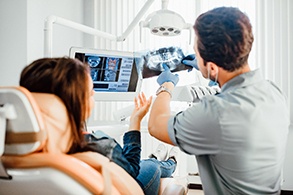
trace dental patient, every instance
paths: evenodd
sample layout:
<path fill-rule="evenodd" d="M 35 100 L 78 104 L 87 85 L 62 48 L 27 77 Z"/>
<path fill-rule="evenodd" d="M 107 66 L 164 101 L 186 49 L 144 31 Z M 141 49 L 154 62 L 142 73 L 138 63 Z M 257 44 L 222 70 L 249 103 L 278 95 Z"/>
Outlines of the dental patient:
<path fill-rule="evenodd" d="M 94 95 L 92 79 L 90 75 L 90 70 L 88 64 L 83 63 L 78 60 L 64 57 L 65 58 L 44 58 L 36 60 L 24 68 L 21 74 L 20 81 L 20 86 L 24 87 L 31 92 L 43 94 L 51 94 L 58 97 L 61 103 L 65 105 L 67 112 L 69 124 L 66 130 L 67 142 L 61 142 L 62 147 L 61 152 L 71 154 L 81 152 L 92 151 L 100 153 L 107 157 L 120 166 L 132 176 L 142 188 L 145 194 L 159 194 L 160 178 L 170 177 L 176 169 L 177 162 L 175 157 L 177 153 L 175 148 L 170 149 L 169 156 L 166 146 L 160 145 L 154 154 L 151 155 L 149 159 L 141 159 L 141 140 L 140 127 L 141 121 L 149 110 L 152 100 L 151 96 L 148 100 L 142 92 L 134 101 L 135 107 L 130 118 L 129 130 L 124 134 L 123 141 L 123 147 L 120 146 L 117 141 L 100 131 L 92 133 L 87 133 L 85 121 L 89 117 L 94 104 L 93 94 Z M 50 151 L 50 148 L 44 149 Z"/>

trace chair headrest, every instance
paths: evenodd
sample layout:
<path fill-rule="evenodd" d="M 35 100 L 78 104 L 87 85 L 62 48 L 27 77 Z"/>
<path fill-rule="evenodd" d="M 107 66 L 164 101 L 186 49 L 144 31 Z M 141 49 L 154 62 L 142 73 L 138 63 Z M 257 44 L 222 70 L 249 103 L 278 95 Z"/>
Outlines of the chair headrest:
<path fill-rule="evenodd" d="M 0 149 L 1 149 L 1 145 L 4 146 L 4 154 L 9 155 L 23 155 L 35 152 L 62 153 L 67 153 L 72 142 L 72 134 L 66 107 L 59 97 L 52 94 L 38 93 L 31 93 L 26 89 L 22 87 L 0 87 L 0 118 L 5 122 L 6 126 L 2 127 L 0 125 L 0 133 L 4 131 L 3 136 L 0 135 Z M 8 107 L 15 113 L 15 117 L 10 118 L 5 114 Z M 1 137 L 5 139 L 5 147 L 4 145 L 4 141 Z"/>
<path fill-rule="evenodd" d="M 18 155 L 27 154 L 36 151 L 40 150 L 43 146 L 45 142 L 46 138 L 46 133 L 44 130 L 44 125 L 39 108 L 31 94 L 28 90 L 22 87 L 0 87 L 0 103 L 1 111 L 0 118 L 3 122 L 3 124 L 0 128 L 0 131 L 2 134 L 0 142 L 0 146 L 3 146 L 5 154 L 20 154 Z"/>

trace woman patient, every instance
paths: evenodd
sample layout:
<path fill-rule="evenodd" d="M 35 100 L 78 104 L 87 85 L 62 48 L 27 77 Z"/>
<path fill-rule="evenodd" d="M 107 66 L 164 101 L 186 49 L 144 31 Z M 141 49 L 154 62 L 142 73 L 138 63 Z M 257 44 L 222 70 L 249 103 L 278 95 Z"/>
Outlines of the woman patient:
<path fill-rule="evenodd" d="M 129 130 L 124 134 L 122 147 L 112 138 L 100 131 L 89 133 L 86 132 L 85 121 L 89 116 L 94 104 L 93 94 L 94 95 L 92 79 L 90 75 L 90 70 L 88 64 L 83 63 L 78 60 L 64 57 L 65 58 L 44 58 L 34 61 L 23 69 L 20 79 L 20 85 L 32 92 L 53 94 L 60 98 L 66 107 L 71 129 L 71 135 L 72 139 L 68 143 L 65 153 L 71 154 L 80 152 L 91 151 L 97 152 L 102 154 L 120 166 L 132 176 L 142 188 L 145 194 L 158 194 L 160 183 L 160 178 L 170 177 L 176 168 L 177 162 L 175 156 L 177 152 L 172 148 L 169 153 L 169 157 L 167 157 L 167 148 L 162 148 L 161 144 L 156 153 L 152 154 L 151 158 L 141 160 L 141 150 L 140 125 L 141 121 L 148 111 L 151 104 L 152 98 L 147 99 L 143 93 L 139 95 L 134 101 L 135 107 L 130 118 Z M 157 158 L 160 154 L 161 159 Z"/>

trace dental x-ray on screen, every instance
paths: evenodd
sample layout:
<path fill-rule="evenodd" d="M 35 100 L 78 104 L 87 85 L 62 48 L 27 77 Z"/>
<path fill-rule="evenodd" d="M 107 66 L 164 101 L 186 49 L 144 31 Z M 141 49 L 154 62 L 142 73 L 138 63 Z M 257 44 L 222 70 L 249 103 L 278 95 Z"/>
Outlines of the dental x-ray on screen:
<path fill-rule="evenodd" d="M 139 71 L 137 72 L 141 73 L 143 79 L 144 78 L 148 78 L 152 77 L 157 76 L 163 71 L 164 71 L 163 64 L 166 64 L 169 68 L 171 72 L 175 72 L 183 70 L 192 69 L 192 67 L 186 65 L 181 63 L 181 61 L 185 56 L 181 48 L 172 46 L 170 47 L 163 47 L 156 50 L 146 51 L 137 52 L 135 53 L 136 57 L 135 59 Z"/>
<path fill-rule="evenodd" d="M 81 61 L 89 64 L 94 87 L 96 101 L 133 101 L 134 97 L 140 92 L 141 86 L 141 78 L 139 78 L 137 69 L 136 65 L 136 61 L 132 52 L 127 52 L 107 50 L 90 49 L 84 48 L 72 47 L 70 50 L 70 57 L 79 59 Z"/>

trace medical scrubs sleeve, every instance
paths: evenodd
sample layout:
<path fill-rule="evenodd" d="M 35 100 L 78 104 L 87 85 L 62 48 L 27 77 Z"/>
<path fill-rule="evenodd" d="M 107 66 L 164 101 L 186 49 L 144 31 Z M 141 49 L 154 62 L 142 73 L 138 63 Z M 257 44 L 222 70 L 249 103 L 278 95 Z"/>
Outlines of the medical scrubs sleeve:
<path fill-rule="evenodd" d="M 176 116 L 170 118 L 168 124 L 168 130 L 169 136 L 175 145 L 180 145 L 181 150 L 189 154 L 191 150 L 193 154 L 199 155 L 206 154 L 213 154 L 218 152 L 219 150 L 221 139 L 221 131 L 219 127 L 218 119 L 217 119 L 220 112 L 213 103 L 213 99 L 205 98 L 200 104 L 196 104 L 183 112 L 178 113 Z"/>

